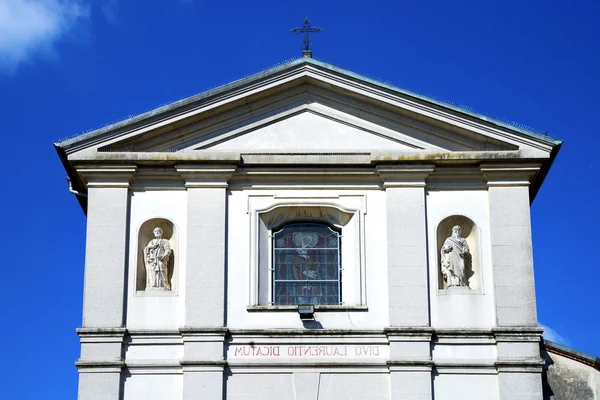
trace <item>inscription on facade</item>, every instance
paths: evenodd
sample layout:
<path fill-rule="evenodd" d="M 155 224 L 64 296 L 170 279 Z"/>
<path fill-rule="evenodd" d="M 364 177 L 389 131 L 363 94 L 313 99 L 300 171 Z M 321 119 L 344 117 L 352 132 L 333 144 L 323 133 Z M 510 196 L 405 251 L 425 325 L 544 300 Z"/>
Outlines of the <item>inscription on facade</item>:
<path fill-rule="evenodd" d="M 326 357 L 337 358 L 352 358 L 361 357 L 365 358 L 380 357 L 384 356 L 383 351 L 379 345 L 304 345 L 246 345 L 230 346 L 228 354 L 229 358 L 234 357 L 258 357 L 281 358 L 322 358 Z"/>

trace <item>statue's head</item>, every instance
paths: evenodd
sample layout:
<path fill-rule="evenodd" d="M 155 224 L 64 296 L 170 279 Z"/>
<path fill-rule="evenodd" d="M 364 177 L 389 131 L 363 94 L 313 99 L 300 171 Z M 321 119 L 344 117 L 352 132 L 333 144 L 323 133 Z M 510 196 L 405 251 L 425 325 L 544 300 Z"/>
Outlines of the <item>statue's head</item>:
<path fill-rule="evenodd" d="M 452 236 L 455 237 L 460 237 L 461 233 L 461 227 L 457 225 L 452 228 Z"/>
<path fill-rule="evenodd" d="M 159 227 L 156 227 L 153 231 L 154 237 L 157 238 L 161 238 L 163 234 L 163 230 Z"/>

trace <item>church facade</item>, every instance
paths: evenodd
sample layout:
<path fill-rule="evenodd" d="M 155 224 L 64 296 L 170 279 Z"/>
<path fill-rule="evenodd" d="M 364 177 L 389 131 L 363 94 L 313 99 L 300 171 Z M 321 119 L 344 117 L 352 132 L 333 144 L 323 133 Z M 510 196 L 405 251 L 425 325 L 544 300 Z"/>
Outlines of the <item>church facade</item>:
<path fill-rule="evenodd" d="M 560 147 L 562 142 L 381 83 L 308 57 L 290 62 L 150 112 L 56 144 L 74 192 L 87 215 L 87 231 L 83 323 L 78 330 L 82 353 L 78 362 L 80 399 L 372 399 L 542 399 L 542 377 L 545 363 L 540 354 L 541 330 L 537 323 L 531 241 L 530 206 Z"/>

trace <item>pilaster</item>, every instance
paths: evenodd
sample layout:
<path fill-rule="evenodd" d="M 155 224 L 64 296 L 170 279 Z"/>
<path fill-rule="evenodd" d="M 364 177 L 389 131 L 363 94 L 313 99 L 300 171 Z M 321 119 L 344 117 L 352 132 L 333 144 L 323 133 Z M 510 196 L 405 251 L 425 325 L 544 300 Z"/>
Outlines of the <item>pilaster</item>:
<path fill-rule="evenodd" d="M 497 361 L 499 396 L 500 400 L 542 399 L 542 385 L 541 376 L 543 363 L 539 354 L 539 342 L 541 333 L 537 328 L 537 317 L 534 281 L 530 215 L 530 204 L 529 185 L 540 169 L 539 164 L 481 164 L 480 169 L 487 181 L 489 197 L 490 232 L 492 247 L 492 259 L 497 322 L 496 336 L 498 357 Z"/>
<path fill-rule="evenodd" d="M 426 230 L 425 179 L 434 169 L 433 165 L 388 165 L 376 167 L 383 181 L 387 196 L 387 231 L 389 314 L 389 326 L 393 327 L 402 326 L 429 326 L 429 318 L 427 247 Z"/>
<path fill-rule="evenodd" d="M 124 365 L 122 358 L 122 350 L 123 340 L 126 332 L 125 328 L 81 328 L 76 331 L 80 337 L 81 349 L 81 357 L 76 363 L 79 373 L 79 400 L 108 400 L 119 399 L 121 394 L 121 372 Z"/>
<path fill-rule="evenodd" d="M 188 241 L 186 275 L 186 304 L 185 328 L 181 330 L 184 342 L 184 358 L 181 363 L 183 370 L 183 400 L 189 400 L 203 398 L 223 398 L 223 388 L 224 354 L 226 288 L 226 275 L 227 181 L 235 170 L 235 166 L 227 165 L 177 165 L 176 169 L 185 181 L 185 186 L 188 193 Z"/>
<path fill-rule="evenodd" d="M 386 332 L 390 345 L 390 357 L 387 363 L 390 371 L 390 386 L 391 400 L 409 399 L 426 400 L 431 400 L 433 396 L 432 374 L 433 364 L 431 357 L 431 344 L 433 329 L 425 327 L 416 327 L 414 328 L 387 328 Z"/>
<path fill-rule="evenodd" d="M 426 184 L 425 180 L 434 169 L 434 165 L 386 165 L 376 167 L 383 181 L 387 196 L 387 228 L 389 323 L 390 328 L 386 331 L 390 344 L 390 357 L 388 363 L 390 372 L 391 400 L 406 399 L 431 400 L 433 395 L 432 390 L 432 366 L 430 346 L 431 338 L 428 280 L 425 190 Z"/>
<path fill-rule="evenodd" d="M 498 374 L 499 400 L 542 400 L 542 374 L 545 362 L 540 356 L 540 342 L 543 329 L 535 327 L 527 328 L 498 328 L 493 329 L 497 347 L 497 357 L 496 366 Z"/>
<path fill-rule="evenodd" d="M 492 164 L 482 164 L 480 168 L 487 181 L 489 197 L 490 232 L 492 247 L 492 259 L 496 305 L 497 326 L 537 326 L 537 320 L 533 268 L 532 244 L 531 237 L 529 184 L 540 168 L 537 164 L 520 164 L 514 165 Z"/>
<path fill-rule="evenodd" d="M 111 165 L 103 166 L 83 165 L 77 167 L 77 171 L 85 178 L 88 190 L 87 234 L 86 249 L 83 318 L 83 328 L 114 328 L 123 326 L 126 265 L 129 196 L 128 192 L 129 184 L 136 170 L 136 166 L 124 165 Z"/>
<path fill-rule="evenodd" d="M 227 328 L 182 328 L 180 331 L 183 337 L 184 349 L 184 357 L 181 363 L 183 370 L 183 400 L 210 399 L 222 399 L 224 383 L 223 378 L 225 363 L 224 356 L 225 352 L 224 347 L 225 337 L 227 332 Z"/>
<path fill-rule="evenodd" d="M 390 357 L 387 363 L 390 371 L 390 386 L 391 400 L 409 399 L 428 400 L 433 398 L 432 370 L 433 364 L 431 357 L 431 344 L 433 329 L 425 327 L 418 327 L 414 328 L 387 328 L 386 332 L 390 345 Z"/>
<path fill-rule="evenodd" d="M 121 373 L 124 363 L 122 359 L 122 348 L 124 335 L 127 244 L 129 205 L 129 184 L 135 173 L 137 167 L 130 165 L 81 165 L 76 168 L 86 181 L 88 198 L 86 254 L 85 265 L 83 317 L 83 328 L 78 330 L 81 343 L 81 357 L 76 364 L 79 372 L 79 400 L 118 399 L 122 395 Z"/>

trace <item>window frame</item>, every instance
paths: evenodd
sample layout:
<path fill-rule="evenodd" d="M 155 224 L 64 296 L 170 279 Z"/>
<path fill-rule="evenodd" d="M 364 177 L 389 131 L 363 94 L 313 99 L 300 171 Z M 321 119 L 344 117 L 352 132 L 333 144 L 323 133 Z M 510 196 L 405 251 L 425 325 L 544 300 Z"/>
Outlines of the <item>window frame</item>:
<path fill-rule="evenodd" d="M 284 225 L 296 222 L 325 224 L 338 230 L 344 244 L 341 251 L 341 260 L 343 275 L 341 280 L 342 290 L 341 305 L 316 305 L 316 309 L 354 309 L 367 310 L 366 298 L 364 221 L 366 212 L 366 194 L 354 194 L 330 196 L 326 200 L 321 196 L 317 198 L 310 198 L 311 192 L 300 198 L 288 197 L 284 199 L 275 195 L 256 194 L 248 196 L 248 212 L 250 220 L 250 265 L 248 311 L 276 310 L 296 310 L 297 306 L 284 305 L 280 306 L 274 305 L 273 288 L 271 276 L 273 264 L 272 240 L 273 232 Z"/>

